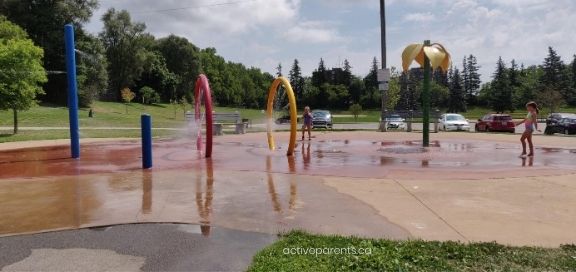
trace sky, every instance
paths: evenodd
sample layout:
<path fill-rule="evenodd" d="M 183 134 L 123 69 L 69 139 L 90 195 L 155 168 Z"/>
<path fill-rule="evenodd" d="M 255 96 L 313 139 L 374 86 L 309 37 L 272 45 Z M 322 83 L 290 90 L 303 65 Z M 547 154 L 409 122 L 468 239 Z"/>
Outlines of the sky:
<path fill-rule="evenodd" d="M 131 13 L 134 21 L 145 22 L 148 31 L 158 37 L 174 34 L 185 37 L 200 48 L 215 47 L 219 55 L 229 60 L 260 68 L 274 74 L 279 63 L 283 65 L 283 73 L 287 74 L 295 58 L 299 60 L 304 75 L 310 75 L 322 57 L 328 67 L 341 67 L 346 58 L 352 64 L 354 74 L 363 76 L 368 73 L 373 57 L 380 59 L 380 22 L 379 0 L 143 0 L 100 0 L 100 7 L 86 27 L 91 33 L 99 33 L 102 28 L 101 16 L 110 8 L 125 9 Z M 566 63 L 571 62 L 576 50 L 576 30 L 576 0 L 386 0 L 388 53 L 388 66 L 401 67 L 401 53 L 405 46 L 428 39 L 443 44 L 453 56 L 453 64 L 461 68 L 463 56 L 471 54 L 476 56 L 481 67 L 482 80 L 489 80 L 500 55 L 508 63 L 513 59 L 526 65 L 541 64 L 546 56 L 548 46 L 554 47 Z"/>

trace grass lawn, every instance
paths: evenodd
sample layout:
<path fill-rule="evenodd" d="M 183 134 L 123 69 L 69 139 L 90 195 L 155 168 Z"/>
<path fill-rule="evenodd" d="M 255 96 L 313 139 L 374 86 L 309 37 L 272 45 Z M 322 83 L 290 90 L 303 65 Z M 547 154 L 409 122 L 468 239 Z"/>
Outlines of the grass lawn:
<path fill-rule="evenodd" d="M 249 271 L 388 271 L 576 271 L 576 245 L 569 245 L 551 249 L 528 247 L 509 247 L 493 243 L 483 243 L 465 244 L 454 242 L 396 241 L 382 240 L 373 240 L 332 236 L 318 236 L 296 231 L 283 236 L 279 241 L 259 252 L 254 258 Z M 330 248 L 339 249 L 343 252 L 351 253 L 353 247 L 358 253 L 362 248 L 365 254 L 338 254 L 335 249 L 333 254 L 285 254 L 290 252 L 295 253 L 299 247 L 301 252 L 305 249 Z"/>
<path fill-rule="evenodd" d="M 24 130 L 13 136 L 10 131 L 0 131 L 0 143 L 9 142 L 43 140 L 48 140 L 65 139 L 69 138 L 69 130 Z M 141 137 L 140 130 L 136 129 L 134 130 L 85 130 L 81 131 L 81 138 L 137 138 Z M 182 132 L 177 131 L 161 130 L 153 130 L 153 137 L 168 137 L 177 135 Z"/>
<path fill-rule="evenodd" d="M 132 103 L 126 107 L 124 103 L 101 102 L 95 102 L 92 107 L 94 111 L 94 118 L 88 118 L 88 113 L 89 109 L 81 109 L 79 113 L 81 127 L 127 127 L 138 128 L 140 125 L 140 114 L 147 113 L 153 117 L 153 126 L 157 128 L 171 128 L 184 127 L 184 109 L 167 104 L 161 104 L 150 106 L 143 106 L 142 104 Z M 21 127 L 64 127 L 68 126 L 68 111 L 66 107 L 59 107 L 37 106 L 27 111 L 19 112 L 19 123 Z M 242 117 L 254 120 L 264 119 L 264 115 L 260 110 L 240 109 L 217 107 L 215 112 L 232 112 L 239 111 Z M 12 126 L 13 122 L 12 111 L 0 111 L 0 126 Z M 193 110 L 189 104 L 187 110 Z"/>

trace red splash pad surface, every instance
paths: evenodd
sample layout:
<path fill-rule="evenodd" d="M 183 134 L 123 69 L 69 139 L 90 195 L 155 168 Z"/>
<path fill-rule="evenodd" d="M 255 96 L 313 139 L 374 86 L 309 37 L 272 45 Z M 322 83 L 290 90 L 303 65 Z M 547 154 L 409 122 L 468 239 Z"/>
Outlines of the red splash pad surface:
<path fill-rule="evenodd" d="M 298 143 L 296 156 L 286 158 L 282 143 L 278 151 L 269 151 L 263 140 L 259 141 L 254 135 L 217 138 L 214 148 L 212 164 L 216 170 L 254 171 L 303 174 L 309 175 L 378 178 L 478 178 L 547 175 L 573 173 L 576 169 L 576 149 L 548 148 L 537 148 L 536 157 L 522 159 L 518 157 L 520 150 L 518 144 L 482 141 L 468 141 L 464 139 L 449 139 L 432 142 L 430 147 L 424 149 L 419 141 L 388 141 L 341 139 L 336 139 L 338 134 L 332 134 L 331 139 L 317 139 Z M 139 141 L 118 142 L 83 144 L 81 160 L 70 159 L 68 146 L 61 146 L 10 150 L 0 152 L 0 179 L 22 177 L 39 177 L 111 173 L 140 170 L 141 166 L 141 149 Z M 192 140 L 163 140 L 154 142 L 154 170 L 192 169 L 202 167 L 204 159 Z"/>

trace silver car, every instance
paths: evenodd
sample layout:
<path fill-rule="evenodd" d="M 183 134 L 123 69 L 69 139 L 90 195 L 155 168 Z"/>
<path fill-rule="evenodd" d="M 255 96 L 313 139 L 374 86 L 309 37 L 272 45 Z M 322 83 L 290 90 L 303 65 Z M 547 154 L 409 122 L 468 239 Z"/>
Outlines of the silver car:
<path fill-rule="evenodd" d="M 439 129 L 445 131 L 470 131 L 471 127 L 470 124 L 467 119 L 463 116 L 459 114 L 443 114 L 439 119 Z"/>
<path fill-rule="evenodd" d="M 395 114 L 393 114 L 386 117 L 387 129 L 399 129 L 403 130 L 407 128 L 406 127 L 405 119 L 400 116 L 401 115 Z"/>
<path fill-rule="evenodd" d="M 332 129 L 333 127 L 333 121 L 331 112 L 326 110 L 315 110 L 311 112 L 313 117 L 312 123 L 312 127 L 315 128 L 319 128 Z"/>

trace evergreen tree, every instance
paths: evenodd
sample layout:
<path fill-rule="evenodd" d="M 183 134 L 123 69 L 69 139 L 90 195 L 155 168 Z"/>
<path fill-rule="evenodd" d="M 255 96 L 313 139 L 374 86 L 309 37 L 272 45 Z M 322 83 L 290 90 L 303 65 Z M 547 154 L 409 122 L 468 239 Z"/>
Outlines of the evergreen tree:
<path fill-rule="evenodd" d="M 468 58 L 465 56 L 463 60 L 463 66 L 461 74 L 461 79 L 463 88 L 466 95 L 466 101 L 472 94 L 472 93 L 470 85 L 470 74 L 468 69 L 469 67 Z"/>
<path fill-rule="evenodd" d="M 453 70 L 449 90 L 449 100 L 448 111 L 452 113 L 466 112 L 466 94 L 462 77 L 458 69 L 457 68 Z"/>
<path fill-rule="evenodd" d="M 343 75 L 343 84 L 348 87 L 351 85 L 352 81 L 352 67 L 347 59 L 344 60 Z"/>
<path fill-rule="evenodd" d="M 283 76 L 282 69 L 283 71 L 283 67 L 281 63 L 280 62 L 276 68 L 276 75 L 277 77 L 281 77 Z"/>
<path fill-rule="evenodd" d="M 365 87 L 362 78 L 356 76 L 352 76 L 351 85 L 350 83 L 349 90 L 350 96 L 352 103 L 359 103 L 361 102 L 361 98 L 365 91 Z"/>
<path fill-rule="evenodd" d="M 545 85 L 550 86 L 556 86 L 560 83 L 561 79 L 562 70 L 564 69 L 564 64 L 561 59 L 553 48 L 549 46 L 548 51 L 548 56 L 545 58 L 543 66 L 544 73 L 540 81 Z"/>
<path fill-rule="evenodd" d="M 468 85 L 466 91 L 467 98 L 466 96 L 468 106 L 473 106 L 477 105 L 479 91 L 481 87 L 481 76 L 479 73 L 480 68 L 474 55 L 469 55 L 467 61 L 466 66 L 468 77 Z"/>
<path fill-rule="evenodd" d="M 326 75 L 327 71 L 326 66 L 325 68 L 324 60 L 321 58 L 317 69 L 313 72 L 312 77 L 312 83 L 315 87 L 319 88 L 323 85 L 328 82 L 328 79 Z"/>
<path fill-rule="evenodd" d="M 576 90 L 576 53 L 573 57 L 573 61 L 571 66 L 572 84 L 572 88 Z"/>
<path fill-rule="evenodd" d="M 396 105 L 396 110 L 416 110 L 420 109 L 421 103 L 419 103 L 419 88 L 421 80 L 421 69 L 411 69 L 411 70 L 407 72 L 402 72 L 399 77 L 400 93 L 398 102 Z"/>
<path fill-rule="evenodd" d="M 511 63 L 511 66 L 509 70 L 508 69 L 508 73 L 510 85 L 513 88 L 515 88 L 520 86 L 520 71 L 518 70 L 518 66 L 515 60 L 513 59 Z"/>
<path fill-rule="evenodd" d="M 379 63 L 376 57 L 374 57 L 371 66 L 369 73 L 364 79 L 364 82 L 367 89 L 371 89 L 374 88 L 378 89 L 378 77 Z"/>
<path fill-rule="evenodd" d="M 378 61 L 376 57 L 374 57 L 372 63 L 370 71 L 368 75 L 364 78 L 365 92 L 361 99 L 361 103 L 364 108 L 375 108 L 381 105 L 381 95 L 378 86 L 378 77 L 377 79 L 378 73 L 379 65 Z"/>
<path fill-rule="evenodd" d="M 552 47 L 548 47 L 548 55 L 545 60 L 543 65 L 543 69 L 544 73 L 541 79 L 542 89 L 544 89 L 556 91 L 562 94 L 563 99 L 571 105 L 576 105 L 575 91 L 570 85 L 570 80 L 568 71 L 561 58 Z"/>
<path fill-rule="evenodd" d="M 449 87 L 449 72 L 445 72 L 440 69 L 437 69 L 433 71 L 433 80 L 439 85 L 445 87 Z"/>
<path fill-rule="evenodd" d="M 302 99 L 304 91 L 304 87 L 305 83 L 301 73 L 301 69 L 299 65 L 299 60 L 295 59 L 289 74 L 290 82 L 295 93 L 296 97 L 298 100 Z"/>
<path fill-rule="evenodd" d="M 513 110 L 512 97 L 512 93 L 506 66 L 504 62 L 500 56 L 498 61 L 496 70 L 493 76 L 493 80 L 491 84 L 490 93 L 488 97 L 488 101 L 491 108 L 497 112 L 503 112 L 509 110 Z"/>

